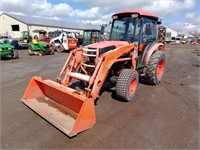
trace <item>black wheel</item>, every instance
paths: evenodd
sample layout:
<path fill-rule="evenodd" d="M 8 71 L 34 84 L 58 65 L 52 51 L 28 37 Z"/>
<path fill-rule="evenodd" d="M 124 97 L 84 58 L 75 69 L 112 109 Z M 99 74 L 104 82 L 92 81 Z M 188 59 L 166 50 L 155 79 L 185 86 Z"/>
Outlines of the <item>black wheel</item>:
<path fill-rule="evenodd" d="M 19 54 L 18 51 L 14 51 L 13 54 L 13 59 L 18 59 L 19 58 Z"/>
<path fill-rule="evenodd" d="M 124 69 L 120 75 L 119 76 L 117 80 L 116 87 L 116 95 L 119 99 L 123 100 L 128 101 L 132 100 L 135 94 L 137 87 L 138 83 L 138 79 L 139 79 L 137 71 L 134 71 L 130 69 Z"/>
<path fill-rule="evenodd" d="M 28 47 L 28 55 L 34 55 L 34 53 L 31 47 Z"/>
<path fill-rule="evenodd" d="M 164 74 L 166 62 L 166 57 L 164 51 L 155 51 L 157 52 L 153 53 L 151 57 L 148 65 L 147 66 L 146 78 L 148 82 L 154 85 L 156 85 L 160 83 Z"/>
<path fill-rule="evenodd" d="M 45 54 L 48 55 L 54 55 L 54 50 L 52 50 L 49 48 L 48 47 L 45 51 Z"/>
<path fill-rule="evenodd" d="M 49 48 L 51 51 L 55 51 L 55 47 L 54 44 L 50 44 Z"/>
<path fill-rule="evenodd" d="M 60 45 L 56 46 L 56 51 L 60 53 L 64 51 L 64 49 L 63 45 L 59 44 Z"/>
<path fill-rule="evenodd" d="M 45 54 L 45 52 L 41 50 L 39 53 L 39 56 L 44 56 Z"/>
<path fill-rule="evenodd" d="M 50 55 L 54 55 L 55 51 L 50 49 L 49 48 L 50 53 L 49 51 Z"/>

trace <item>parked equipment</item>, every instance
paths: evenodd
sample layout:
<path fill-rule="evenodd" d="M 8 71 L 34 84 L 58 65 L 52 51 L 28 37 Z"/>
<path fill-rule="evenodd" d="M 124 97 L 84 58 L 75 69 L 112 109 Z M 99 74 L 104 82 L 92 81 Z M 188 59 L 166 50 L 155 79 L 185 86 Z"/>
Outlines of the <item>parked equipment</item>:
<path fill-rule="evenodd" d="M 40 42 L 38 39 L 38 37 L 34 37 L 34 40 L 33 38 L 32 42 L 29 43 L 28 47 L 28 51 L 29 55 L 37 55 L 41 56 L 50 54 L 51 55 L 55 54 L 54 53 L 54 50 L 50 49 L 49 44 L 49 43 L 44 42 Z"/>
<path fill-rule="evenodd" d="M 28 47 L 29 42 L 31 42 L 30 35 L 29 31 L 23 31 L 22 34 L 22 36 L 18 43 L 19 47 L 26 48 Z"/>
<path fill-rule="evenodd" d="M 6 43 L 6 41 L 0 41 L 0 55 L 1 59 L 3 57 L 11 56 L 12 59 L 16 59 L 19 58 L 19 55 L 17 51 L 15 49 L 14 51 L 14 46 L 10 45 L 11 44 Z"/>
<path fill-rule="evenodd" d="M 84 46 L 95 43 L 100 41 L 100 30 L 92 29 L 86 29 L 88 30 L 84 30 L 83 37 L 83 46 Z"/>
<path fill-rule="evenodd" d="M 172 29 L 168 28 L 166 28 L 166 31 L 165 42 L 171 44 L 175 44 L 176 43 L 176 39 L 178 36 L 178 32 Z"/>
<path fill-rule="evenodd" d="M 150 12 L 132 10 L 134 11 L 125 11 L 117 13 L 112 16 L 113 20 L 110 37 L 109 41 L 103 41 L 80 48 L 71 51 L 65 64 L 64 65 L 56 82 L 49 79 L 44 79 L 40 77 L 33 77 L 30 82 L 21 100 L 25 104 L 51 123 L 66 134 L 71 137 L 94 126 L 96 119 L 94 102 L 100 95 L 100 91 L 105 82 L 113 83 L 116 88 L 116 97 L 124 101 L 128 101 L 133 100 L 138 84 L 139 77 L 143 77 L 148 82 L 154 85 L 160 84 L 164 73 L 166 62 L 166 57 L 164 51 L 164 43 L 158 43 L 157 30 L 158 17 Z M 73 86 L 72 79 L 76 79 L 85 84 L 78 90 Z"/>
<path fill-rule="evenodd" d="M 98 42 L 108 40 L 104 35 L 105 28 L 108 26 L 106 25 L 107 26 L 103 25 L 101 26 L 101 30 L 93 29 L 85 29 L 83 33 L 83 43 L 80 45 L 84 46 Z"/>
<path fill-rule="evenodd" d="M 63 52 L 65 50 L 71 50 L 77 48 L 77 41 L 75 37 L 75 34 L 73 37 L 73 33 L 69 32 L 64 32 L 64 31 L 60 33 L 59 36 L 56 37 L 51 39 L 50 42 L 51 46 L 50 44 L 50 48 L 56 50 L 58 52 Z M 54 32 L 55 34 L 57 33 L 55 32 Z"/>

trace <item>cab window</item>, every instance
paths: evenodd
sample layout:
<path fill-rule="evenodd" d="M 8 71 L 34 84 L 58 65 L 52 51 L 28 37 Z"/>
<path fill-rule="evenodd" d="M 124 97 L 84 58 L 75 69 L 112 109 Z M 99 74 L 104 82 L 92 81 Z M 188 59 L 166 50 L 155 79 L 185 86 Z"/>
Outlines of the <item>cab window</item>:
<path fill-rule="evenodd" d="M 144 18 L 142 32 L 142 43 L 148 43 L 156 40 L 156 21 L 148 18 Z"/>

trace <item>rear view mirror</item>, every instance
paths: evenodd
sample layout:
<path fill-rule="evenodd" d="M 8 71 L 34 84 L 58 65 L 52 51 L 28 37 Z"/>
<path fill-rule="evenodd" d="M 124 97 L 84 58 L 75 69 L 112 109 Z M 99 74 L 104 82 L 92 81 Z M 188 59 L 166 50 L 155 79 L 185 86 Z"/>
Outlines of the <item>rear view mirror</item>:
<path fill-rule="evenodd" d="M 100 34 L 104 34 L 105 30 L 105 26 L 103 24 L 101 27 Z"/>
<path fill-rule="evenodd" d="M 152 25 L 153 24 L 150 23 L 146 24 L 145 33 L 147 35 L 151 35 L 152 33 Z"/>

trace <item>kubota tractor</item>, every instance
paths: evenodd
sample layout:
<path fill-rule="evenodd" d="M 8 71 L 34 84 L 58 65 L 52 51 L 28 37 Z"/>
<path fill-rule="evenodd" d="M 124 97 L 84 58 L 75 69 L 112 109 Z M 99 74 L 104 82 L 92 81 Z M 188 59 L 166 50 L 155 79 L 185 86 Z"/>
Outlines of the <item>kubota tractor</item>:
<path fill-rule="evenodd" d="M 166 58 L 164 50 L 164 44 L 157 41 L 157 24 L 161 24 L 158 18 L 155 14 L 148 12 L 131 10 L 117 13 L 112 16 L 113 20 L 110 37 L 109 41 L 104 41 L 88 45 L 82 48 L 71 51 L 67 60 L 58 77 L 56 82 L 49 79 L 44 79 L 40 77 L 33 77 L 30 82 L 21 100 L 25 104 L 47 120 L 70 137 L 73 136 L 94 126 L 96 119 L 94 102 L 100 95 L 100 91 L 106 82 L 112 82 L 116 87 L 116 97 L 124 101 L 128 101 L 133 100 L 137 88 L 139 77 L 142 77 L 151 84 L 156 85 L 160 83 L 163 77 L 166 63 Z M 78 80 L 84 85 L 79 89 L 73 87 L 72 79 Z"/>

